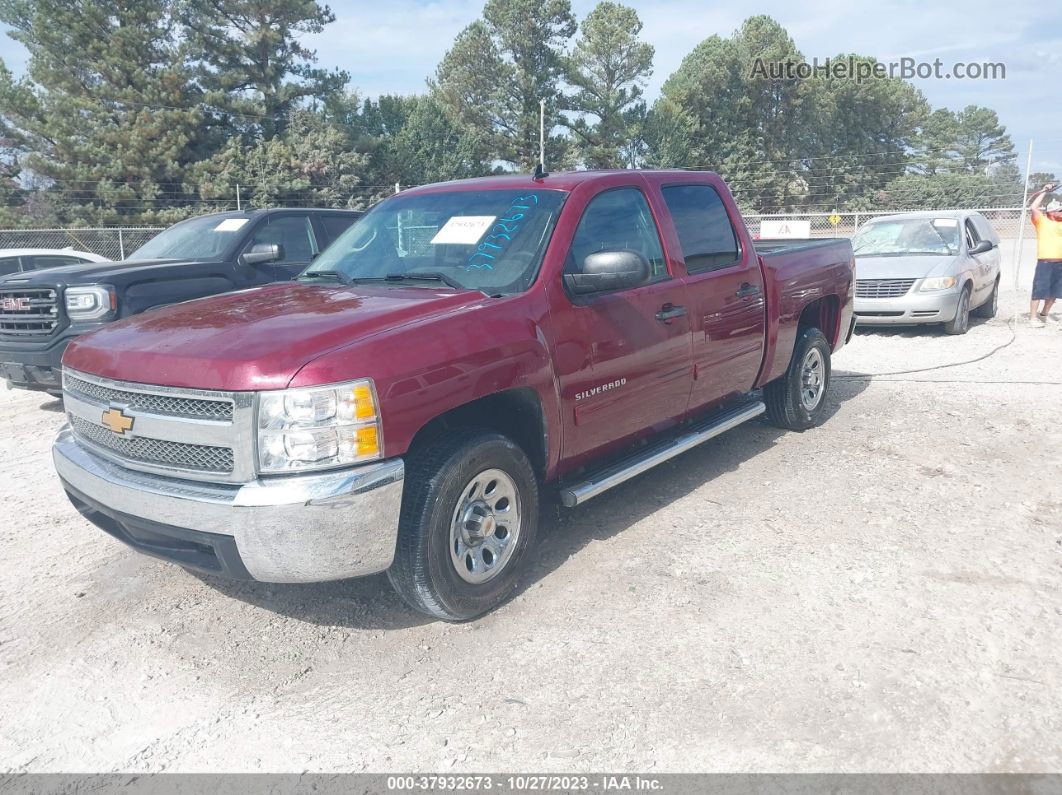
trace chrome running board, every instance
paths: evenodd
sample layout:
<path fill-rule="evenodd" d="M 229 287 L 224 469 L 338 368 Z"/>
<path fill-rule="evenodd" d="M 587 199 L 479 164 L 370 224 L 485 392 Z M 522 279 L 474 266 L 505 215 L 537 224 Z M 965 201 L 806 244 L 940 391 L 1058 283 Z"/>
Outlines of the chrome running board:
<path fill-rule="evenodd" d="M 614 487 L 696 446 L 764 413 L 766 409 L 764 402 L 757 402 L 721 413 L 698 423 L 679 436 L 650 446 L 591 473 L 581 482 L 560 488 L 561 503 L 566 507 L 573 508 Z"/>

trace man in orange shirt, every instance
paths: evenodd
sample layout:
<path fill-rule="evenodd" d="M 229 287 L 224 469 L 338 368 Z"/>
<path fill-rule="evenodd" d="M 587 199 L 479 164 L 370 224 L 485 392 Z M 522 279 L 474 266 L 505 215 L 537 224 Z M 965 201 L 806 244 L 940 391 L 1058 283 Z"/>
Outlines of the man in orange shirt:
<path fill-rule="evenodd" d="M 1030 309 L 1030 322 L 1046 323 L 1049 312 L 1056 300 L 1062 297 L 1062 204 L 1054 200 L 1041 212 L 1040 207 L 1046 195 L 1055 189 L 1055 183 L 1047 183 L 1036 195 L 1030 206 L 1032 213 L 1032 222 L 1036 230 L 1037 238 L 1037 263 L 1033 281 Z M 1039 308 L 1042 300 L 1042 309 Z"/>

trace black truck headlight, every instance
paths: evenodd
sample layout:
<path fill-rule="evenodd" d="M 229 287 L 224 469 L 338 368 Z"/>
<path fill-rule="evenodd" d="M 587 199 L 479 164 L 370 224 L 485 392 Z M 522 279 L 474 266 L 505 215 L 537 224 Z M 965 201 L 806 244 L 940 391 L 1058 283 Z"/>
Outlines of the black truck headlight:
<path fill-rule="evenodd" d="M 322 387 L 258 392 L 257 428 L 259 471 L 267 474 L 313 469 L 326 469 L 381 458 L 383 449 L 379 410 L 374 386 L 371 380 L 365 379 Z"/>
<path fill-rule="evenodd" d="M 65 306 L 67 314 L 71 320 L 94 320 L 102 318 L 116 311 L 117 307 L 117 295 L 114 287 L 107 285 L 82 285 L 65 288 Z"/>

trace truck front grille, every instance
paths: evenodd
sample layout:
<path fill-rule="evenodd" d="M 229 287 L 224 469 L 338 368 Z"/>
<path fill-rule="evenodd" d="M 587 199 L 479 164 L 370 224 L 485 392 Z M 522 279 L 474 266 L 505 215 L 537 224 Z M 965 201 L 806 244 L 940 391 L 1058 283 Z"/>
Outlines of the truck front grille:
<path fill-rule="evenodd" d="M 233 470 L 234 460 L 232 448 L 192 444 L 140 437 L 124 438 L 103 427 L 71 414 L 69 419 L 75 434 L 92 444 L 102 447 L 125 459 L 155 466 L 175 468 L 205 473 L 231 474 Z"/>
<path fill-rule="evenodd" d="M 894 298 L 906 295 L 910 290 L 916 280 L 912 279 L 858 279 L 856 283 L 856 298 Z"/>
<path fill-rule="evenodd" d="M 54 332 L 60 322 L 57 290 L 53 288 L 23 288 L 17 289 L 0 289 L 0 334 L 23 337 L 32 336 L 45 336 Z"/>
<path fill-rule="evenodd" d="M 233 401 L 194 398 L 148 393 L 114 388 L 81 379 L 68 373 L 64 381 L 64 388 L 79 396 L 87 397 L 106 404 L 117 404 L 148 413 L 179 417 L 231 421 L 233 416 Z"/>

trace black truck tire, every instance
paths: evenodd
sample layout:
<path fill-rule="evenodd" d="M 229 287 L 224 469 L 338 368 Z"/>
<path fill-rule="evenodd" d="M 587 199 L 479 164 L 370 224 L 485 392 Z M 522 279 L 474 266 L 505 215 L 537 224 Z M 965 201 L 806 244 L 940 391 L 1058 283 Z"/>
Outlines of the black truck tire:
<path fill-rule="evenodd" d="M 826 399 L 831 379 L 830 346 L 824 334 L 817 328 L 809 327 L 799 333 L 789 365 L 784 375 L 766 385 L 764 392 L 768 421 L 780 428 L 801 431 L 820 425 L 825 416 Z"/>
<path fill-rule="evenodd" d="M 396 553 L 387 576 L 399 595 L 412 607 L 431 616 L 448 621 L 466 621 L 493 609 L 512 593 L 537 530 L 539 499 L 537 477 L 524 451 L 505 435 L 473 428 L 455 428 L 444 433 L 408 457 Z"/>

